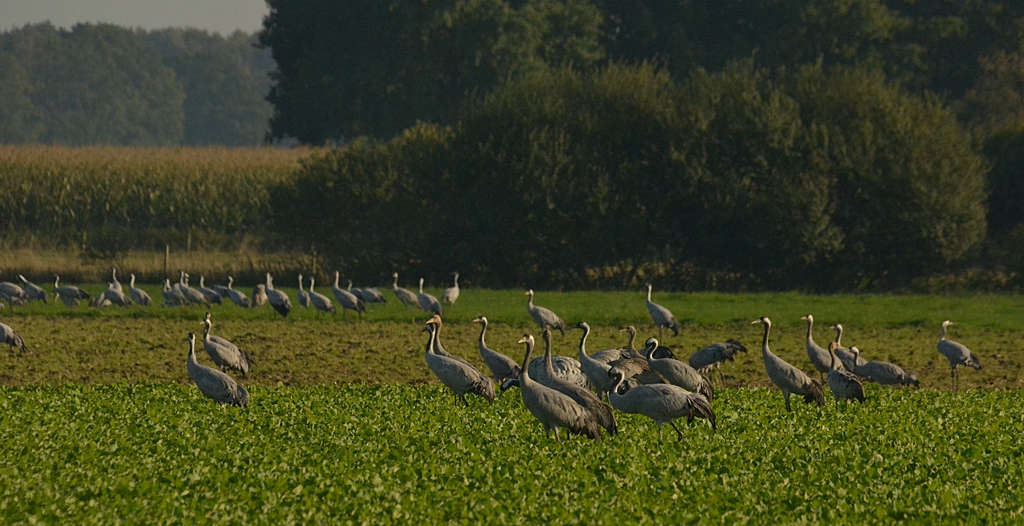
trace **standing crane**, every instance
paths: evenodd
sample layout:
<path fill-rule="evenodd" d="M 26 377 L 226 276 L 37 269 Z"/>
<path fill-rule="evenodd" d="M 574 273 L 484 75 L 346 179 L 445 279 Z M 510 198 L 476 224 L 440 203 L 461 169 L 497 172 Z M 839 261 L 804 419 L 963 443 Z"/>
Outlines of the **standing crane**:
<path fill-rule="evenodd" d="M 398 286 L 398 273 L 396 272 L 392 274 L 394 279 L 393 284 L 393 292 L 406 308 L 410 306 L 420 307 L 418 301 L 416 294 L 409 290 Z"/>
<path fill-rule="evenodd" d="M 333 315 L 336 314 L 336 309 L 330 299 L 324 295 L 314 291 L 315 280 L 311 275 L 308 295 L 310 303 L 320 312 L 328 312 Z"/>
<path fill-rule="evenodd" d="M 263 284 L 257 284 L 254 288 L 252 294 L 251 307 L 261 307 L 268 302 L 269 297 L 267 293 L 267 287 Z"/>
<path fill-rule="evenodd" d="M 790 394 L 794 393 L 804 396 L 805 403 L 816 403 L 820 406 L 824 406 L 825 402 L 821 384 L 816 380 L 811 379 L 799 369 L 786 362 L 771 352 L 769 348 L 769 333 L 771 326 L 770 318 L 763 316 L 751 324 L 764 324 L 764 333 L 762 345 L 762 355 L 767 373 L 772 382 L 783 392 L 787 412 L 791 411 L 790 400 Z"/>
<path fill-rule="evenodd" d="M 961 365 L 971 367 L 977 370 L 981 369 L 980 362 L 967 347 L 958 342 L 946 339 L 946 331 L 948 326 L 955 324 L 947 319 L 942 324 L 942 333 L 937 347 L 939 352 L 946 357 L 951 367 L 951 381 L 954 392 L 958 390 L 959 385 L 957 367 Z"/>
<path fill-rule="evenodd" d="M 679 331 L 679 326 L 677 321 L 673 314 L 666 308 L 651 301 L 652 283 L 646 283 L 647 293 L 646 304 L 651 317 L 659 331 L 659 340 L 664 340 L 663 335 L 663 329 L 668 328 L 672 330 L 674 335 L 677 336 Z"/>
<path fill-rule="evenodd" d="M 0 322 L 0 343 L 7 344 L 14 348 L 18 349 L 20 352 L 24 352 L 26 348 L 22 337 L 15 332 L 10 326 Z"/>
<path fill-rule="evenodd" d="M 440 303 L 435 296 L 432 295 L 423 291 L 424 279 L 421 277 L 419 281 L 419 293 L 417 297 L 418 302 L 423 311 L 435 313 L 433 314 L 442 315 L 442 308 Z"/>
<path fill-rule="evenodd" d="M 310 305 L 310 297 L 308 293 L 303 289 L 303 275 L 299 273 L 298 278 L 298 294 L 297 298 L 299 306 L 307 309 Z"/>
<path fill-rule="evenodd" d="M 216 290 L 205 287 L 205 279 L 203 275 L 199 275 L 199 286 L 198 291 L 212 304 L 222 304 L 222 298 L 220 294 Z"/>
<path fill-rule="evenodd" d="M 703 395 L 693 393 L 673 384 L 660 384 L 642 385 L 629 388 L 624 382 L 625 375 L 620 369 L 611 369 L 609 374 L 613 382 L 613 388 L 609 394 L 609 400 L 615 409 L 624 413 L 641 414 L 655 421 L 659 432 L 659 438 L 663 438 L 662 427 L 665 423 L 669 423 L 677 433 L 677 441 L 682 441 L 682 433 L 673 421 L 678 418 L 686 417 L 689 424 L 696 418 L 703 418 L 709 421 L 713 430 L 716 430 L 716 419 L 710 404 Z"/>
<path fill-rule="evenodd" d="M 179 282 L 176 286 L 191 304 L 201 304 L 209 306 L 210 302 L 208 298 L 200 292 L 189 285 L 189 274 L 179 269 Z"/>
<path fill-rule="evenodd" d="M 894 364 L 886 362 L 873 360 L 867 362 L 863 365 L 856 366 L 853 373 L 860 377 L 879 384 L 880 385 L 910 385 L 919 386 L 919 381 L 915 374 L 905 370 Z M 860 356 L 860 351 L 855 345 L 849 349 L 858 357 Z"/>
<path fill-rule="evenodd" d="M 92 298 L 88 294 L 77 287 L 69 285 L 61 286 L 59 275 L 55 274 L 54 294 L 61 299 L 67 307 L 72 307 L 77 306 L 80 304 L 79 300 Z"/>
<path fill-rule="evenodd" d="M 591 412 L 601 427 L 605 428 L 610 437 L 616 434 L 617 428 L 612 408 L 604 403 L 591 390 L 558 378 L 554 371 L 551 358 L 551 332 L 548 328 L 542 332 L 545 343 L 544 361 L 547 381 L 539 382 L 548 387 L 568 396 L 579 405 Z"/>
<path fill-rule="evenodd" d="M 480 316 L 472 320 L 472 323 L 481 323 L 481 330 L 479 338 L 479 352 L 484 363 L 492 373 L 492 377 L 499 385 L 505 380 L 509 378 L 518 378 L 520 374 L 520 369 L 518 364 L 511 358 L 501 353 L 488 348 L 485 342 L 485 334 L 488 327 L 488 319 L 484 316 Z"/>
<path fill-rule="evenodd" d="M 848 349 L 842 346 L 841 339 L 843 332 L 843 326 L 838 323 L 830 327 L 830 328 L 836 331 L 837 334 L 835 342 L 837 346 L 835 350 L 835 354 L 847 371 L 851 371 L 858 365 L 863 365 L 866 361 L 857 357 Z"/>
<path fill-rule="evenodd" d="M 865 396 L 864 389 L 857 375 L 839 368 L 839 362 L 834 352 L 838 346 L 835 342 L 830 342 L 828 351 L 830 355 L 830 369 L 827 376 L 827 383 L 833 395 L 837 410 L 839 400 L 856 400 L 862 403 L 865 401 Z"/>
<path fill-rule="evenodd" d="M 23 282 L 25 290 L 30 300 L 37 300 L 47 303 L 47 295 L 44 289 L 33 283 L 27 280 L 24 276 L 19 274 L 19 279 Z"/>
<path fill-rule="evenodd" d="M 112 278 L 112 282 L 109 286 L 119 292 L 123 292 L 123 288 L 121 284 L 117 279 L 116 274 L 116 267 L 111 266 Z"/>
<path fill-rule="evenodd" d="M 544 307 L 534 305 L 533 301 L 534 293 L 532 289 L 525 292 L 528 297 L 527 310 L 531 316 L 541 329 L 558 329 L 563 336 L 566 326 L 564 321 L 552 311 Z"/>
<path fill-rule="evenodd" d="M 605 363 L 611 363 L 616 361 L 639 357 L 644 358 L 636 352 L 634 345 L 637 332 L 635 326 L 628 326 L 618 332 L 628 332 L 629 336 L 626 346 L 619 348 L 607 349 L 596 352 L 590 355 L 592 359 Z"/>
<path fill-rule="evenodd" d="M 585 347 L 587 338 L 592 330 L 586 322 L 580 322 L 576 327 L 583 331 L 578 350 L 578 358 L 583 372 L 593 386 L 599 398 L 603 398 L 613 386 L 613 379 L 608 375 L 608 371 L 612 368 L 608 364 L 592 359 L 587 353 Z"/>
<path fill-rule="evenodd" d="M 276 311 L 285 318 L 291 310 L 292 306 L 290 299 L 285 293 L 274 289 L 273 284 L 273 280 L 271 275 L 268 271 L 266 274 L 266 282 L 265 291 L 267 298 L 267 300 Z"/>
<path fill-rule="evenodd" d="M 212 327 L 211 314 L 207 312 L 204 321 L 203 344 L 212 361 L 223 370 L 228 369 L 238 371 L 247 377 L 250 369 L 251 360 L 248 354 L 238 348 L 235 344 L 224 338 L 210 334 Z"/>
<path fill-rule="evenodd" d="M 565 428 L 569 434 L 582 435 L 599 442 L 601 437 L 599 424 L 593 414 L 566 395 L 532 380 L 529 375 L 528 366 L 535 343 L 533 335 L 526 334 L 517 342 L 526 344 L 526 350 L 519 381 L 522 399 L 525 406 L 542 424 L 549 439 L 553 428 L 557 442 L 561 443 L 559 429 Z"/>
<path fill-rule="evenodd" d="M 347 290 L 340 288 L 339 284 L 340 278 L 340 272 L 335 270 L 335 280 L 332 288 L 336 301 L 343 309 L 343 316 L 347 317 L 347 310 L 352 310 L 356 312 L 359 320 L 361 320 L 361 315 L 365 308 L 362 300 Z"/>
<path fill-rule="evenodd" d="M 124 307 L 130 306 L 132 304 L 132 300 L 120 290 L 116 288 L 115 284 L 109 282 L 108 288 L 95 298 L 95 306 L 100 307 L 104 307 L 112 305 L 116 305 Z"/>
<path fill-rule="evenodd" d="M 659 346 L 658 340 L 650 337 L 646 342 L 645 354 L 651 369 L 658 373 L 669 383 L 681 387 L 687 391 L 702 394 L 709 402 L 714 400 L 714 389 L 709 381 L 688 364 L 670 357 L 664 357 L 672 351 L 666 352 L 667 348 Z"/>
<path fill-rule="evenodd" d="M 709 377 L 713 377 L 712 367 L 718 370 L 723 387 L 725 384 L 724 376 L 721 372 L 720 368 L 722 363 L 726 361 L 734 362 L 734 356 L 740 352 L 747 353 L 747 348 L 735 339 L 729 339 L 724 342 L 720 342 L 709 345 L 697 351 L 689 357 L 688 361 L 690 366 L 702 374 L 710 373 Z"/>
<path fill-rule="evenodd" d="M 145 290 L 140 289 L 135 287 L 136 277 L 133 273 L 130 276 L 129 291 L 131 299 L 138 305 L 147 307 L 152 305 L 152 299 Z"/>
<path fill-rule="evenodd" d="M 427 323 L 425 330 L 430 333 L 425 352 L 425 359 L 429 368 L 441 382 L 454 393 L 456 406 L 460 400 L 468 407 L 469 405 L 464 396 L 469 393 L 475 394 L 493 403 L 494 397 L 494 386 L 493 382 L 468 363 L 435 353 L 434 348 L 438 328 L 432 323 Z"/>
<path fill-rule="evenodd" d="M 192 332 L 188 333 L 189 351 L 187 362 L 187 369 L 190 376 L 204 396 L 218 403 L 246 407 L 249 401 L 249 396 L 246 390 L 232 378 L 223 372 L 197 363 L 195 353 L 195 336 Z"/>
<path fill-rule="evenodd" d="M 460 293 L 459 285 L 458 284 L 459 272 L 454 272 L 454 285 L 451 287 L 445 289 L 442 295 L 442 300 L 445 304 L 452 305 L 456 302 L 459 297 Z"/>
<path fill-rule="evenodd" d="M 824 381 L 824 375 L 829 373 L 832 368 L 831 361 L 831 356 L 836 353 L 826 350 L 815 343 L 812 336 L 812 332 L 814 319 L 812 315 L 809 314 L 800 318 L 808 323 L 806 342 L 806 348 L 808 356 L 812 365 L 819 373 L 820 378 Z M 839 368 L 845 370 L 840 361 Z"/>
<path fill-rule="evenodd" d="M 188 300 L 184 295 L 179 288 L 172 287 L 169 279 L 166 279 L 162 290 L 162 295 L 164 299 L 164 306 L 186 306 L 190 304 Z"/>
<path fill-rule="evenodd" d="M 253 305 L 248 297 L 243 292 L 233 289 L 233 277 L 228 275 L 228 284 L 226 288 L 227 292 L 227 297 L 235 304 L 241 307 L 249 308 Z"/>

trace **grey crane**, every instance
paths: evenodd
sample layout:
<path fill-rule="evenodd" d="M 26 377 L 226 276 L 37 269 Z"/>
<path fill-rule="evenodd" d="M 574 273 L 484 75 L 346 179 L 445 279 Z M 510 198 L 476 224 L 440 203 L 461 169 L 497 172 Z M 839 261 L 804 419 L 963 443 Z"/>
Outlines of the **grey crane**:
<path fill-rule="evenodd" d="M 659 340 L 663 340 L 663 329 L 668 328 L 672 330 L 674 335 L 678 336 L 679 326 L 677 321 L 673 314 L 666 308 L 653 302 L 651 298 L 652 288 L 652 283 L 646 283 L 647 291 L 647 295 L 646 302 L 649 313 L 659 331 Z"/>
<path fill-rule="evenodd" d="M 665 423 L 670 424 L 677 433 L 677 441 L 682 441 L 682 433 L 673 421 L 678 418 L 686 417 L 689 424 L 696 418 L 702 418 L 708 420 L 714 432 L 717 427 L 714 413 L 709 402 L 703 395 L 690 392 L 678 386 L 670 384 L 657 384 L 629 387 L 624 383 L 625 375 L 623 371 L 613 368 L 608 372 L 613 382 L 613 388 L 609 394 L 609 400 L 613 408 L 623 413 L 640 414 L 652 419 L 658 426 L 659 438 L 663 438 L 662 427 Z"/>
<path fill-rule="evenodd" d="M 212 327 L 211 314 L 207 312 L 204 321 L 203 344 L 212 361 L 223 371 L 229 369 L 240 372 L 247 377 L 252 362 L 248 354 L 243 351 L 227 339 L 210 334 Z"/>
<path fill-rule="evenodd" d="M 492 403 L 495 396 L 493 382 L 471 365 L 434 352 L 434 346 L 437 335 L 437 327 L 432 323 L 427 322 L 425 330 L 430 333 L 425 352 L 425 359 L 429 368 L 441 382 L 454 393 L 456 406 L 460 400 L 468 407 L 468 402 L 465 398 L 466 394 L 471 393 L 481 397 Z"/>
<path fill-rule="evenodd" d="M 187 364 L 188 373 L 203 395 L 218 403 L 246 407 L 249 401 L 249 396 L 246 390 L 232 378 L 223 372 L 197 363 L 195 353 L 195 334 L 190 332 L 187 338 L 190 346 Z"/>
<path fill-rule="evenodd" d="M 211 304 L 222 304 L 222 298 L 219 292 L 205 286 L 205 279 L 203 275 L 199 275 L 199 286 L 198 290 L 207 300 Z"/>
<path fill-rule="evenodd" d="M 364 292 L 362 288 L 353 287 L 353 281 L 350 279 L 347 280 L 348 285 L 346 290 L 353 294 L 357 298 L 365 304 L 367 301 L 368 296 L 364 296 Z"/>
<path fill-rule="evenodd" d="M 112 278 L 112 282 L 110 285 L 111 287 L 119 292 L 123 292 L 123 288 L 121 284 L 117 279 L 116 274 L 116 267 L 111 266 Z"/>
<path fill-rule="evenodd" d="M 554 371 L 551 356 L 551 330 L 546 328 L 543 332 L 543 338 L 545 342 L 545 349 L 544 360 L 546 375 L 546 381 L 539 382 L 546 386 L 568 396 L 579 405 L 591 412 L 600 426 L 604 428 L 610 436 L 617 434 L 617 428 L 612 408 L 601 401 L 591 390 L 558 378 Z"/>
<path fill-rule="evenodd" d="M 202 304 L 207 306 L 211 305 L 209 299 L 199 291 L 189 285 L 189 274 L 179 269 L 179 282 L 176 286 L 185 297 L 186 297 L 190 304 Z"/>
<path fill-rule="evenodd" d="M 375 287 L 365 287 L 361 289 L 364 304 L 368 305 L 376 303 L 384 304 L 386 305 L 387 301 L 383 294 Z"/>
<path fill-rule="evenodd" d="M 252 294 L 251 307 L 261 307 L 268 302 L 268 298 L 267 289 L 264 284 L 257 284 L 254 288 Z"/>
<path fill-rule="evenodd" d="M 229 298 L 229 290 L 226 286 L 218 284 L 213 284 L 212 288 L 222 299 Z"/>
<path fill-rule="evenodd" d="M 315 280 L 311 275 L 310 280 L 310 284 L 308 294 L 310 303 L 320 312 L 328 312 L 333 315 L 336 314 L 336 309 L 330 299 L 324 295 L 314 291 L 315 284 Z"/>
<path fill-rule="evenodd" d="M 688 362 L 690 366 L 701 374 L 710 373 L 709 376 L 713 376 L 712 368 L 717 369 L 723 386 L 725 383 L 724 376 L 721 372 L 721 364 L 726 361 L 731 362 L 735 360 L 734 356 L 740 352 L 747 353 L 746 347 L 736 339 L 729 339 L 724 342 L 719 342 L 711 344 L 697 351 L 689 357 Z"/>
<path fill-rule="evenodd" d="M 440 315 L 434 314 L 426 323 L 436 326 L 436 334 L 434 338 L 434 346 L 433 351 L 437 354 L 466 364 L 467 365 L 471 365 L 468 361 L 459 356 L 453 354 L 446 351 L 441 343 L 442 319 Z"/>
<path fill-rule="evenodd" d="M 233 277 L 228 275 L 228 284 L 226 288 L 227 292 L 227 297 L 235 304 L 241 307 L 249 308 L 253 305 L 248 297 L 243 292 L 233 289 Z"/>
<path fill-rule="evenodd" d="M 309 295 L 303 288 L 303 278 L 302 274 L 298 274 L 298 294 L 297 298 L 299 306 L 307 309 L 310 305 L 310 299 Z"/>
<path fill-rule="evenodd" d="M 527 310 L 531 316 L 541 329 L 558 329 L 564 337 L 564 332 L 567 327 L 564 321 L 552 311 L 544 307 L 534 305 L 533 301 L 534 297 L 534 292 L 532 289 L 525 292 L 528 297 Z"/>
<path fill-rule="evenodd" d="M 0 322 L 0 343 L 7 344 L 17 349 L 21 352 L 24 352 L 26 348 L 22 337 L 15 332 L 10 326 Z"/>
<path fill-rule="evenodd" d="M 459 285 L 458 284 L 459 272 L 454 272 L 454 286 L 444 289 L 442 296 L 442 300 L 445 304 L 452 305 L 456 302 L 459 297 L 460 293 Z"/>
<path fill-rule="evenodd" d="M 840 360 L 845 370 L 852 371 L 856 365 L 862 365 L 867 362 L 864 359 L 856 357 L 850 350 L 842 346 L 841 339 L 843 332 L 843 326 L 838 323 L 830 327 L 830 328 L 836 331 L 837 334 L 835 342 L 838 346 L 835 350 L 836 357 Z"/>
<path fill-rule="evenodd" d="M 618 368 L 625 373 L 627 382 L 634 380 L 639 384 L 649 384 L 666 383 L 665 379 L 650 367 L 645 355 L 635 349 L 635 341 L 637 333 L 635 326 L 630 325 L 619 332 L 629 332 L 629 338 L 626 347 L 620 349 L 603 351 L 591 355 L 595 360 L 603 361 L 603 353 L 613 354 L 613 351 L 619 351 L 620 357 L 607 363 L 611 368 Z"/>
<path fill-rule="evenodd" d="M 807 315 L 800 318 L 807 322 L 806 350 L 812 366 L 819 372 L 819 376 L 824 380 L 824 375 L 828 374 L 832 368 L 831 363 L 831 353 L 815 343 L 812 336 L 813 324 L 814 320 L 812 314 Z M 841 361 L 838 368 L 845 370 Z"/>
<path fill-rule="evenodd" d="M 48 301 L 47 295 L 44 289 L 33 283 L 27 280 L 24 276 L 19 274 L 19 279 L 23 282 L 25 291 L 31 300 L 35 300 L 42 301 L 45 305 Z"/>
<path fill-rule="evenodd" d="M 671 357 L 671 351 L 659 346 L 658 340 L 650 337 L 646 342 L 645 353 L 651 369 L 661 375 L 668 383 L 679 386 L 688 391 L 701 394 L 709 401 L 714 401 L 714 389 L 710 382 L 692 367 L 688 364 Z"/>
<path fill-rule="evenodd" d="M 188 298 L 182 293 L 181 289 L 171 286 L 169 279 L 165 279 L 165 283 L 162 291 L 162 295 L 164 299 L 164 306 L 185 306 L 190 304 Z"/>
<path fill-rule="evenodd" d="M 68 308 L 69 307 L 77 306 L 80 304 L 79 300 L 92 298 L 91 296 L 77 287 L 69 285 L 61 286 L 59 275 L 55 274 L 54 294 L 62 300 Z"/>
<path fill-rule="evenodd" d="M 582 435 L 597 441 L 601 439 L 600 427 L 595 416 L 568 396 L 535 381 L 530 378 L 528 366 L 535 343 L 533 335 L 526 334 L 517 342 L 526 344 L 526 348 L 519 385 L 523 402 L 527 409 L 542 423 L 548 438 L 553 428 L 557 442 L 561 443 L 559 429 L 566 429 L 567 433 Z"/>
<path fill-rule="evenodd" d="M 347 316 L 347 310 L 352 310 L 356 312 L 358 318 L 361 320 L 361 314 L 365 309 L 363 301 L 352 293 L 339 287 L 340 273 L 336 270 L 333 288 L 333 292 L 337 302 L 343 308 L 343 315 Z"/>
<path fill-rule="evenodd" d="M 835 342 L 830 342 L 828 351 L 830 355 L 830 369 L 827 376 L 827 383 L 833 395 L 837 410 L 839 400 L 856 400 L 862 403 L 865 401 L 865 393 L 862 385 L 856 374 L 843 370 L 839 369 L 839 362 L 834 352 L 838 346 Z"/>
<path fill-rule="evenodd" d="M 961 365 L 971 367 L 977 370 L 981 369 L 980 360 L 965 346 L 958 342 L 946 339 L 946 331 L 948 326 L 955 324 L 947 319 L 942 324 L 942 330 L 941 337 L 938 343 L 938 351 L 947 358 L 951 368 L 951 381 L 954 391 L 957 391 L 959 386 L 959 376 L 957 372 L 957 367 Z"/>
<path fill-rule="evenodd" d="M 882 385 L 910 385 L 919 386 L 919 381 L 914 373 L 907 371 L 892 363 L 872 360 L 867 362 L 863 365 L 856 366 L 853 372 L 858 376 Z M 860 350 L 855 346 L 851 346 L 850 350 L 858 357 L 860 356 Z"/>
<path fill-rule="evenodd" d="M 416 294 L 409 290 L 398 286 L 398 274 L 396 271 L 393 275 L 393 291 L 396 296 L 405 307 L 413 306 L 419 308 L 418 300 Z"/>
<path fill-rule="evenodd" d="M 769 333 L 771 326 L 770 318 L 763 316 L 751 324 L 764 324 L 764 333 L 762 345 L 762 355 L 767 373 L 772 382 L 783 392 L 787 411 L 791 411 L 790 400 L 790 394 L 794 393 L 804 396 L 805 403 L 816 403 L 820 406 L 824 406 L 825 402 L 821 384 L 816 380 L 811 379 L 799 369 L 786 362 L 771 352 L 769 348 Z"/>
<path fill-rule="evenodd" d="M 0 282 L 0 298 L 1 298 L 7 301 L 13 306 L 21 306 L 30 301 L 30 298 L 26 291 L 13 282 Z"/>
<path fill-rule="evenodd" d="M 147 307 L 152 305 L 152 299 L 145 290 L 140 289 L 135 287 L 136 277 L 133 273 L 130 275 L 129 292 L 130 296 L 134 303 L 138 304 L 138 305 Z"/>
<path fill-rule="evenodd" d="M 293 307 L 288 296 L 284 292 L 273 289 L 273 279 L 270 273 L 266 272 L 266 283 L 265 290 L 268 302 L 281 316 L 286 317 Z"/>
<path fill-rule="evenodd" d="M 432 295 L 423 291 L 424 278 L 420 278 L 419 283 L 419 293 L 417 297 L 417 301 L 422 309 L 427 312 L 431 312 L 438 315 L 442 315 L 442 308 L 440 303 L 435 296 Z"/>
<path fill-rule="evenodd" d="M 590 326 L 584 322 L 580 322 L 576 327 L 583 331 L 578 350 L 578 359 L 581 365 L 581 369 L 593 386 L 599 398 L 603 398 L 613 386 L 613 379 L 607 374 L 611 367 L 607 364 L 593 359 L 586 353 L 586 341 L 591 331 Z"/>
<path fill-rule="evenodd" d="M 554 373 L 557 377 L 567 382 L 589 389 L 593 389 L 593 385 L 582 371 L 580 362 L 573 358 L 566 356 L 553 356 L 552 358 Z M 547 379 L 543 357 L 535 357 L 528 365 L 531 377 L 542 383 L 546 382 Z M 503 384 L 502 389 L 503 391 L 509 387 Z M 510 385 L 518 386 L 518 382 Z"/>
<path fill-rule="evenodd" d="M 98 307 L 103 307 L 113 305 L 124 307 L 129 307 L 132 303 L 131 299 L 121 291 L 117 289 L 113 283 L 108 283 L 108 289 L 104 290 L 101 294 L 96 297 L 95 304 Z"/>
<path fill-rule="evenodd" d="M 472 320 L 472 323 L 481 323 L 481 330 L 479 338 L 479 352 L 484 363 L 492 373 L 492 377 L 499 385 L 505 380 L 509 378 L 518 378 L 520 374 L 520 369 L 518 364 L 511 358 L 501 353 L 488 348 L 485 342 L 485 334 L 488 327 L 488 319 L 484 316 L 480 316 Z"/>

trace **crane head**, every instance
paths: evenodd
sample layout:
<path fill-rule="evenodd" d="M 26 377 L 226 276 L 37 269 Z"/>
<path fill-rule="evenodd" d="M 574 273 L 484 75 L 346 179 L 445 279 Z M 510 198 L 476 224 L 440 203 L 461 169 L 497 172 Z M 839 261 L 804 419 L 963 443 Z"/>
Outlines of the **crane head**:
<path fill-rule="evenodd" d="M 529 345 L 533 345 L 535 341 L 533 336 L 532 335 L 527 333 L 519 340 L 518 339 L 517 343 L 525 343 Z"/>
<path fill-rule="evenodd" d="M 764 324 L 770 326 L 771 322 L 769 318 L 765 316 L 763 316 L 756 320 L 750 323 L 753 324 L 757 324 L 759 323 Z"/>
<path fill-rule="evenodd" d="M 813 316 L 810 314 L 807 315 L 802 317 L 801 316 L 801 320 L 811 322 L 813 322 Z"/>
<path fill-rule="evenodd" d="M 487 323 L 488 319 L 484 316 L 480 316 L 470 321 L 476 323 Z"/>

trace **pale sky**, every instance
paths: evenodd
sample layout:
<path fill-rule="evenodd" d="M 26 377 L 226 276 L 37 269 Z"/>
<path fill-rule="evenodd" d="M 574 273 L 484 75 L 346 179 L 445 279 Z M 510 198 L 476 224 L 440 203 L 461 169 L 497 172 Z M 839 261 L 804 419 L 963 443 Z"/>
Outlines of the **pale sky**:
<path fill-rule="evenodd" d="M 265 0 L 0 0 L 0 31 L 49 20 L 55 26 L 68 28 L 79 22 L 109 23 L 130 28 L 157 29 L 169 27 L 191 27 L 219 33 L 225 36 L 238 29 L 251 33 L 261 28 L 262 18 L 269 12 Z"/>

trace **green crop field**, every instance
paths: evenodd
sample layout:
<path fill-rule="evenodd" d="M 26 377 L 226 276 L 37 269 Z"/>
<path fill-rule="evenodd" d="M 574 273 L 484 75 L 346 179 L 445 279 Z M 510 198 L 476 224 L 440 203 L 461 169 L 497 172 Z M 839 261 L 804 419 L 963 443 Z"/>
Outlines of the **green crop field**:
<path fill-rule="evenodd" d="M 619 415 L 621 433 L 598 444 L 576 437 L 561 445 L 547 438 L 513 391 L 491 405 L 474 398 L 469 408 L 456 408 L 441 387 L 400 385 L 253 389 L 248 410 L 215 406 L 189 386 L 144 383 L 135 385 L 10 388 L 0 389 L 0 509 L 7 523 L 193 523 L 254 522 L 274 524 L 329 522 L 358 523 L 498 523 L 590 524 L 651 523 L 891 523 L 896 521 L 969 523 L 1020 521 L 1022 516 L 1024 404 L 1016 393 L 997 391 L 946 392 L 869 389 L 867 404 L 846 409 L 800 407 L 786 415 L 778 391 L 763 389 L 726 389 L 714 403 L 720 426 L 715 434 L 703 420 L 683 427 L 684 441 L 676 442 L 670 429 L 661 440 L 652 421 L 636 415 Z"/>
<path fill-rule="evenodd" d="M 249 378 L 240 378 L 252 394 L 249 408 L 220 407 L 201 396 L 186 373 L 187 331 L 201 333 L 204 308 L 68 308 L 59 303 L 4 308 L 0 319 L 24 336 L 28 350 L 0 349 L 0 512 L 9 523 L 163 523 L 256 522 L 276 524 L 338 521 L 356 523 L 582 523 L 779 522 L 784 523 L 1021 522 L 1024 445 L 1020 319 L 1024 306 L 1017 296 L 811 296 L 795 294 L 655 294 L 655 300 L 673 310 L 683 324 L 679 336 L 666 336 L 666 343 L 684 357 L 704 344 L 738 337 L 751 351 L 723 367 L 727 384 L 712 403 L 719 424 L 715 434 L 704 420 L 681 426 L 685 437 L 679 444 L 670 428 L 660 440 L 654 423 L 645 417 L 618 413 L 620 433 L 597 444 L 576 437 L 561 445 L 547 438 L 514 389 L 491 405 L 472 396 L 468 408 L 457 407 L 423 362 L 425 313 L 402 307 L 396 300 L 370 309 L 362 319 L 324 316 L 298 307 L 285 319 L 271 310 L 213 306 L 214 333 L 234 341 L 256 360 Z M 761 327 L 749 323 L 763 314 L 773 318 L 771 345 L 776 354 L 811 373 L 804 347 L 804 314 L 815 314 L 815 339 L 821 344 L 833 337 L 826 325 L 839 321 L 845 325 L 844 344 L 862 347 L 865 357 L 898 363 L 920 376 L 921 389 L 867 386 L 867 401 L 860 405 L 820 408 L 797 403 L 787 415 L 780 392 L 771 386 L 759 354 Z M 468 321 L 481 314 L 489 316 L 488 345 L 519 360 L 524 348 L 514 342 L 525 332 L 538 333 L 526 312 L 523 292 L 464 289 L 458 304 L 445 310 L 445 348 L 482 367 L 476 348 L 479 326 Z M 570 323 L 583 320 L 595 327 L 587 346 L 591 352 L 625 343 L 620 326 L 636 324 L 643 338 L 657 334 L 646 312 L 643 292 L 537 292 L 536 303 L 555 309 Z M 961 371 L 961 392 L 949 392 L 949 367 L 935 347 L 942 319 L 957 321 L 949 336 L 970 346 L 984 369 Z M 555 336 L 555 353 L 576 355 L 580 331 Z M 211 364 L 200 349 L 199 362 Z"/>

